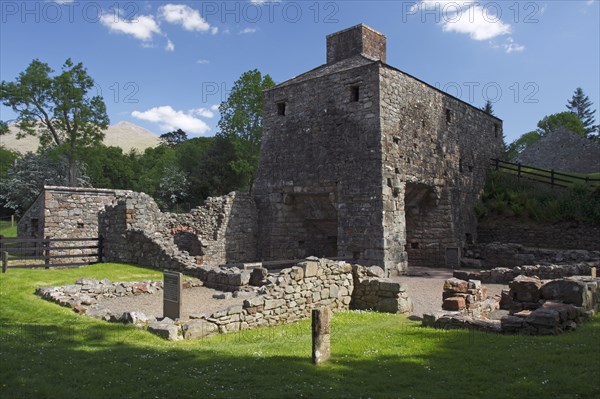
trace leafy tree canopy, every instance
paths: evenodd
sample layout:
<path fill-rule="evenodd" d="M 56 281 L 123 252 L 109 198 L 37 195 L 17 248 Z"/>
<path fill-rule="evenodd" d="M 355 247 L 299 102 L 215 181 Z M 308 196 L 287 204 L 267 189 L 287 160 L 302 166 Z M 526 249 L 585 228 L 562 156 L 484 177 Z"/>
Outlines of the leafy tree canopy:
<path fill-rule="evenodd" d="M 70 58 L 66 60 L 60 73 L 53 76 L 53 70 L 46 64 L 36 59 L 12 82 L 2 81 L 0 87 L 0 99 L 5 106 L 9 107 L 18 115 L 16 124 L 19 129 L 18 137 L 29 135 L 38 136 L 42 148 L 58 147 L 68 161 L 68 184 L 74 187 L 77 183 L 77 171 L 76 162 L 80 157 L 81 149 L 101 142 L 104 137 L 103 130 L 108 127 L 109 121 L 103 97 L 90 95 L 95 83 L 81 63 L 74 64 Z"/>
<path fill-rule="evenodd" d="M 186 133 L 182 129 L 178 129 L 175 131 L 170 132 L 160 135 L 159 138 L 161 144 L 169 146 L 174 146 L 187 140 L 188 138 Z"/>
<path fill-rule="evenodd" d="M 575 91 L 572 97 L 568 102 L 566 106 L 569 111 L 575 114 L 582 124 L 585 132 L 585 135 L 589 137 L 591 135 L 595 132 L 600 132 L 600 125 L 595 125 L 595 119 L 594 115 L 596 111 L 592 109 L 592 103 L 588 96 L 584 94 L 582 88 L 578 87 Z"/>
<path fill-rule="evenodd" d="M 219 135 L 230 140 L 234 148 L 236 156 L 231 162 L 231 167 L 244 178 L 246 189 L 251 190 L 256 174 L 258 163 L 263 126 L 263 91 L 275 85 L 270 75 L 263 75 L 256 69 L 244 73 L 234 84 L 229 98 L 220 105 L 219 110 L 221 114 L 221 118 L 218 124 L 220 131 Z"/>
<path fill-rule="evenodd" d="M 27 210 L 43 189 L 44 185 L 66 185 L 68 181 L 66 160 L 63 158 L 58 158 L 53 154 L 49 152 L 38 154 L 34 154 L 29 152 L 16 162 L 16 164 L 8 170 L 5 177 L 0 182 L 0 201 L 3 207 L 12 209 L 16 215 L 20 215 Z M 79 179 L 76 184 L 79 186 L 89 186 L 89 180 L 85 173 L 85 166 L 80 163 L 75 163 L 78 170 Z"/>
<path fill-rule="evenodd" d="M 562 112 L 546 116 L 536 124 L 538 128 L 537 130 L 540 135 L 544 136 L 548 134 L 556 128 L 563 127 L 573 132 L 585 137 L 586 135 L 585 128 L 577 116 L 571 112 Z"/>

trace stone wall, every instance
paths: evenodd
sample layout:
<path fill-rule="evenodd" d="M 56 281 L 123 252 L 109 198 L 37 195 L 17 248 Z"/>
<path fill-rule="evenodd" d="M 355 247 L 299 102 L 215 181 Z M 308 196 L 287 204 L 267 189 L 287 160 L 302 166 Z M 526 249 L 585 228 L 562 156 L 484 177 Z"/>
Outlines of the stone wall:
<path fill-rule="evenodd" d="M 600 143 L 583 137 L 564 128 L 560 127 L 526 147 L 512 162 L 535 167 L 569 173 L 594 173 L 600 171 Z"/>
<path fill-rule="evenodd" d="M 223 197 L 207 199 L 203 205 L 186 214 L 162 213 L 152 198 L 145 194 L 130 192 L 119 197 L 101 213 L 101 222 L 100 231 L 105 238 L 105 256 L 108 261 L 129 263 L 161 269 L 185 270 L 203 265 L 208 268 L 231 262 L 256 258 L 256 212 L 253 201 L 247 194 L 233 193 Z M 203 274 L 199 269 L 196 274 Z"/>
<path fill-rule="evenodd" d="M 411 265 L 457 266 L 464 244 L 477 238 L 476 221 L 473 209 L 482 188 L 489 159 L 502 153 L 502 121 L 384 63 L 385 37 L 370 28 L 359 25 L 328 37 L 328 63 L 266 91 L 264 99 L 264 130 L 259 169 L 254 191 L 259 214 L 259 257 L 265 260 L 303 257 L 309 255 L 343 257 L 365 265 L 383 265 L 387 273 L 406 270 L 408 258 Z"/>
<path fill-rule="evenodd" d="M 46 186 L 36 200 L 19 221 L 17 229 L 18 238 L 43 238 L 48 237 L 53 239 L 70 238 L 95 238 L 99 236 L 99 213 L 108 204 L 112 203 L 118 195 L 123 195 L 127 191 L 89 188 L 81 188 Z M 82 256 L 81 258 L 53 259 L 51 263 L 80 262 L 96 261 L 96 257 L 88 257 Z M 56 255 L 75 255 L 89 253 L 89 250 L 76 249 L 62 250 L 55 250 L 51 252 Z M 97 245 L 95 241 L 77 242 L 76 246 Z M 64 246 L 73 246 L 73 243 L 53 243 L 53 248 Z"/>
<path fill-rule="evenodd" d="M 259 168 L 254 190 L 259 216 L 259 257 L 263 260 L 296 259 L 308 256 L 329 257 L 343 257 L 365 265 L 382 264 L 384 254 L 381 190 L 381 152 L 380 148 L 378 66 L 360 55 L 297 77 L 265 92 L 264 107 L 264 127 Z M 352 88 L 359 84 L 359 100 L 352 99 Z M 280 115 L 280 104 L 285 104 L 285 115 Z"/>
<path fill-rule="evenodd" d="M 257 260 L 257 214 L 254 200 L 248 194 L 234 192 L 222 197 L 209 197 L 202 206 L 192 209 L 190 213 L 184 214 L 169 214 L 167 223 L 175 238 L 179 237 L 177 248 L 187 251 L 191 256 L 196 256 L 199 264 L 219 265 L 220 264 L 240 262 L 251 262 Z"/>
<path fill-rule="evenodd" d="M 533 265 L 517 266 L 513 268 L 496 268 L 489 270 L 472 271 L 464 270 L 454 270 L 453 277 L 465 280 L 474 279 L 482 281 L 483 283 L 498 284 L 507 284 L 515 278 L 520 275 L 542 278 L 543 279 L 554 279 L 575 276 L 588 276 L 593 274 L 595 270 L 600 269 L 600 261 L 594 262 L 585 262 L 557 265 L 550 264 L 546 265 Z"/>
<path fill-rule="evenodd" d="M 596 311 L 600 310 L 600 278 L 581 276 L 555 280 L 543 281 L 536 277 L 529 277 L 520 275 L 509 284 L 510 289 L 507 294 L 503 294 L 501 307 L 510 311 L 510 315 L 501 319 L 502 332 L 539 335 L 556 334 L 576 328 L 578 324 L 591 317 Z"/>
<path fill-rule="evenodd" d="M 134 312 L 123 314 L 112 314 L 110 310 L 97 305 L 98 295 L 104 295 L 109 297 L 147 294 L 162 290 L 162 282 L 112 283 L 107 280 L 81 279 L 75 284 L 62 287 L 48 287 L 36 289 L 38 295 L 64 306 L 73 308 L 76 312 L 109 321 L 134 323 L 148 326 L 148 330 L 171 340 L 201 338 L 212 334 L 233 332 L 263 326 L 270 326 L 290 323 L 310 317 L 312 308 L 327 307 L 334 311 L 353 309 L 365 309 L 393 313 L 409 314 L 412 309 L 412 303 L 399 283 L 373 275 L 368 268 L 340 261 L 312 258 L 308 258 L 292 267 L 284 269 L 276 274 L 264 275 L 257 290 L 258 296 L 244 300 L 243 305 L 236 305 L 193 320 L 166 320 L 156 321 L 153 315 L 144 315 Z M 249 275 L 247 271 L 221 269 L 222 273 L 217 275 L 211 285 L 210 278 L 201 283 L 192 279 L 185 279 L 188 284 L 219 288 L 231 288 L 235 286 L 240 290 L 248 289 Z M 217 269 L 208 271 L 199 267 L 186 269 L 186 273 L 201 270 L 205 270 L 205 277 Z M 238 277 L 237 281 L 230 284 L 227 279 L 222 280 L 217 276 Z"/>
<path fill-rule="evenodd" d="M 583 249 L 591 251 L 600 251 L 600 226 L 596 225 L 588 225 L 577 223 L 563 223 L 539 225 L 532 225 L 520 224 L 516 222 L 506 223 L 487 223 L 483 221 L 479 223 L 477 230 L 478 234 L 477 238 L 477 242 L 481 244 L 487 244 L 496 242 L 507 243 L 517 243 L 527 247 L 562 249 Z"/>
<path fill-rule="evenodd" d="M 473 210 L 484 184 L 489 159 L 499 156 L 502 151 L 502 121 L 436 89 L 413 77 L 387 65 L 382 65 L 380 69 L 380 87 L 383 160 L 383 174 L 381 184 L 383 188 L 386 262 L 402 262 L 405 245 L 410 266 L 454 266 L 461 254 L 456 250 L 463 248 L 466 243 L 476 238 L 477 221 Z"/>
<path fill-rule="evenodd" d="M 407 293 L 400 283 L 391 281 L 383 277 L 383 269 L 376 266 L 368 268 L 358 265 L 353 265 L 354 285 L 354 290 L 352 296 L 351 308 L 361 310 L 371 310 L 389 313 L 394 313 L 411 314 L 413 309 L 412 302 Z M 373 272 L 373 268 L 379 269 L 381 273 Z"/>
<path fill-rule="evenodd" d="M 520 244 L 508 244 L 495 242 L 490 244 L 479 244 L 470 246 L 466 253 L 467 257 L 461 259 L 461 267 L 475 269 L 490 269 L 500 267 L 506 267 L 511 268 L 517 266 L 532 265 L 537 264 L 544 265 L 575 264 L 575 263 L 600 261 L 600 251 L 589 251 L 581 249 L 566 250 L 541 248 L 535 247 L 526 247 Z"/>

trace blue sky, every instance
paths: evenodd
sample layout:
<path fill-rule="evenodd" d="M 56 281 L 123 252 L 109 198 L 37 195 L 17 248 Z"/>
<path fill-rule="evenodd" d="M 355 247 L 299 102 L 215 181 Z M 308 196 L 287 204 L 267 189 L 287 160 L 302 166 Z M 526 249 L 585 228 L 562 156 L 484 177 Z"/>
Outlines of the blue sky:
<path fill-rule="evenodd" d="M 235 80 L 245 71 L 256 68 L 281 82 L 324 63 L 326 35 L 362 22 L 387 35 L 387 62 L 480 108 L 488 97 L 493 101 L 496 115 L 503 119 L 508 142 L 535 128 L 536 122 L 546 115 L 566 110 L 565 105 L 577 86 L 582 87 L 597 109 L 600 105 L 600 4 L 598 0 L 540 1 L 281 1 L 277 2 L 253 1 L 143 1 L 53 1 L 28 2 L 3 0 L 0 5 L 0 79 L 11 81 L 36 57 L 57 70 L 68 57 L 85 65 L 106 102 L 111 122 L 130 121 L 158 134 L 178 128 L 186 130 L 190 136 L 215 135 L 219 115 L 216 107 L 227 95 Z M 11 110 L 1 106 L 0 117 L 6 121 L 15 117 Z"/>

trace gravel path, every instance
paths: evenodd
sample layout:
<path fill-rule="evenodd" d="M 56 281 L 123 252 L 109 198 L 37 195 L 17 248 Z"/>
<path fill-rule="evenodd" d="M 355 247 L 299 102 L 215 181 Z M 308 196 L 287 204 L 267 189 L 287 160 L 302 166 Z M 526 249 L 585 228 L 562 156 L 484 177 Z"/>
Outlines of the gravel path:
<path fill-rule="evenodd" d="M 216 290 L 204 287 L 185 288 L 182 293 L 182 319 L 188 319 L 191 314 L 205 314 L 208 316 L 217 311 L 222 310 L 234 305 L 241 305 L 245 299 L 256 296 L 255 292 L 244 293 L 244 295 L 237 298 L 223 299 L 214 299 L 213 295 L 221 292 Z M 156 294 L 146 294 L 126 297 L 103 299 L 99 300 L 99 305 L 103 306 L 111 310 L 113 314 L 118 314 L 127 311 L 136 311 L 141 312 L 148 316 L 154 316 L 161 319 L 163 315 L 163 296 L 162 291 Z"/>
<path fill-rule="evenodd" d="M 413 303 L 413 315 L 419 317 L 426 313 L 442 312 L 442 296 L 444 281 L 452 277 L 453 270 L 449 269 L 438 269 L 432 268 L 412 267 L 409 271 L 409 275 L 393 277 L 393 281 L 399 281 L 406 290 Z M 497 284 L 484 284 L 488 289 L 488 296 L 500 295 L 502 290 L 508 286 Z"/>

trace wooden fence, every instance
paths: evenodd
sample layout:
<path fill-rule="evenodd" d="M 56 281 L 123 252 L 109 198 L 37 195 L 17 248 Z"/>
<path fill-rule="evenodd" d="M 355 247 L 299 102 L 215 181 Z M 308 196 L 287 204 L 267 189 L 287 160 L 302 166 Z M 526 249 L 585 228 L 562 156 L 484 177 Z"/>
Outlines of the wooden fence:
<path fill-rule="evenodd" d="M 600 184 L 600 179 L 579 176 L 574 174 L 570 174 L 529 166 L 523 165 L 519 163 L 513 163 L 496 159 L 491 159 L 491 164 L 494 170 L 501 171 L 513 174 L 520 178 L 527 178 L 527 179 L 559 187 L 569 187 L 579 182 L 587 185 L 590 184 Z"/>
<path fill-rule="evenodd" d="M 48 237 L 44 239 L 39 239 L 7 238 L 0 235 L 0 249 L 2 268 L 2 272 L 5 274 L 8 268 L 24 268 L 77 267 L 102 262 L 103 256 L 103 248 L 104 244 L 102 236 L 94 238 L 82 238 L 52 239 Z"/>

